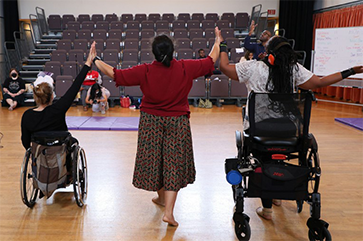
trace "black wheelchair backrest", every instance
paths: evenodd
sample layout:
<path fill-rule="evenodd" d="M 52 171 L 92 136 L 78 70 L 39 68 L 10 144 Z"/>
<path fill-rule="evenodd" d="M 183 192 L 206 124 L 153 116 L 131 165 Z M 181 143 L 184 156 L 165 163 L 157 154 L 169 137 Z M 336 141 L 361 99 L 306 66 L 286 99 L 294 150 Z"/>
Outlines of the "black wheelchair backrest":
<path fill-rule="evenodd" d="M 64 143 L 69 141 L 71 137 L 71 134 L 67 131 L 40 131 L 42 132 L 37 132 L 32 134 L 31 139 L 31 141 L 41 145 L 48 146 L 61 145 Z"/>
<path fill-rule="evenodd" d="M 311 106 L 314 97 L 311 91 L 303 92 L 287 94 L 271 93 L 261 93 L 251 92 L 248 99 L 248 115 L 250 128 L 249 132 L 252 138 L 254 136 L 273 137 L 279 138 L 296 137 L 300 138 L 308 135 L 309 129 Z"/>

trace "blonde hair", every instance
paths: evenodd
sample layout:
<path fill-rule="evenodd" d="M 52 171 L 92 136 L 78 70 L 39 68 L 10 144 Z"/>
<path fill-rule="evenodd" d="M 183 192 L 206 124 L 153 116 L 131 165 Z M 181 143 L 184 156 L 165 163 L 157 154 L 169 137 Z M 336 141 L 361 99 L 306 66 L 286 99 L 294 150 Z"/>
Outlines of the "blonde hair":
<path fill-rule="evenodd" d="M 34 99 L 38 106 L 39 105 L 47 105 L 51 103 L 52 102 L 53 88 L 48 83 L 44 82 L 37 85 L 33 88 L 33 93 Z"/>

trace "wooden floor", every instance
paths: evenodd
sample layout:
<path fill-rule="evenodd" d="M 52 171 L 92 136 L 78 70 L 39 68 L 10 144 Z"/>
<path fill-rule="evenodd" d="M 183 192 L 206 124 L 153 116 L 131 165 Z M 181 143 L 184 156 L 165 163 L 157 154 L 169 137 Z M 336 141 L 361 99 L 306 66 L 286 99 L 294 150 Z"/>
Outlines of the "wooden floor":
<path fill-rule="evenodd" d="M 228 157 L 234 157 L 236 153 L 234 131 L 241 128 L 241 109 L 230 105 L 219 108 L 207 109 L 191 108 L 191 120 L 197 177 L 195 183 L 180 191 L 175 208 L 175 217 L 180 224 L 178 228 L 169 227 L 161 221 L 163 209 L 153 204 L 150 199 L 156 194 L 134 188 L 131 183 L 133 172 L 137 138 L 137 131 L 71 131 L 86 151 L 89 168 L 89 193 L 86 206 L 81 209 L 75 203 L 71 189 L 60 189 L 47 200 L 39 200 L 33 209 L 27 208 L 22 202 L 20 196 L 20 169 L 25 151 L 20 142 L 20 122 L 22 114 L 27 108 L 19 108 L 11 112 L 4 108 L 0 108 L 0 131 L 5 135 L 1 141 L 0 158 L 0 240 L 120 240 L 124 241 L 171 240 L 185 241 L 208 240 L 237 240 L 234 233 L 232 190 L 226 180 L 224 170 L 224 160 Z M 334 121 L 335 117 L 363 117 L 362 107 L 322 102 L 313 105 L 310 131 L 318 140 L 322 171 L 320 191 L 322 195 L 322 218 L 330 224 L 329 229 L 334 240 L 363 241 L 363 132 Z M 309 207 L 306 203 L 301 214 L 296 213 L 296 202 L 284 201 L 281 207 L 274 207 L 273 221 L 262 220 L 255 214 L 255 210 L 260 204 L 259 199 L 245 199 L 245 213 L 251 217 L 252 240 L 308 240 L 306 222 L 309 216 Z M 108 111 L 107 116 L 139 116 L 139 110 L 122 109 L 118 106 Z M 68 115 L 73 116 L 95 115 L 90 110 L 85 113 L 80 106 L 70 108 Z"/>

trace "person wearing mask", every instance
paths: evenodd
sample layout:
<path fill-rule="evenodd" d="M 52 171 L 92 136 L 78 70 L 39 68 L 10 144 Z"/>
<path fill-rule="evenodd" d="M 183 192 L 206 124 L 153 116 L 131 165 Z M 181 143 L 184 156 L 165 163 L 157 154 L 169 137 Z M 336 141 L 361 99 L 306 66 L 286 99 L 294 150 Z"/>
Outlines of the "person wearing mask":
<path fill-rule="evenodd" d="M 251 43 L 251 36 L 257 26 L 253 20 L 252 21 L 250 27 L 249 33 L 246 37 L 244 41 L 244 48 L 253 53 L 253 59 L 260 60 L 261 60 L 266 56 L 266 52 L 265 48 L 267 43 L 272 36 L 271 32 L 267 30 L 264 30 L 259 37 L 260 43 L 255 44 Z"/>
<path fill-rule="evenodd" d="M 188 95 L 193 83 L 193 79 L 212 73 L 214 66 L 214 62 L 218 60 L 220 39 L 216 37 L 215 43 L 208 57 L 203 59 L 191 60 L 177 60 L 173 58 L 174 47 L 173 42 L 167 35 L 160 35 L 155 37 L 152 43 L 152 49 L 155 59 L 151 64 L 143 64 L 127 69 L 117 69 L 105 63 L 98 56 L 93 60 L 100 71 L 114 79 L 117 86 L 127 86 L 140 85 L 143 95 L 140 110 L 140 120 L 138 134 L 138 144 L 133 179 L 133 185 L 137 188 L 157 192 L 158 196 L 152 199 L 153 202 L 165 208 L 162 220 L 173 226 L 177 226 L 178 222 L 174 219 L 174 208 L 177 196 L 179 190 L 194 182 L 196 173 L 193 154 L 192 141 L 189 118 L 190 114 L 188 99 Z M 220 36 L 218 28 L 215 28 L 216 36 Z"/>
<path fill-rule="evenodd" d="M 23 79 L 19 77 L 19 73 L 16 69 L 12 68 L 9 73 L 9 76 L 5 81 L 3 85 L 3 90 L 4 94 L 3 99 L 8 103 L 10 107 L 9 108 L 10 111 L 14 110 L 17 106 L 22 105 L 24 101 L 24 93 L 26 90 L 25 83 Z"/>
<path fill-rule="evenodd" d="M 324 87 L 338 82 L 353 74 L 363 73 L 363 66 L 356 66 L 341 72 L 334 73 L 323 77 L 319 77 L 314 74 L 303 66 L 297 62 L 297 55 L 285 37 L 275 36 L 268 41 L 266 46 L 267 56 L 261 61 L 246 61 L 242 63 L 230 64 L 228 59 L 226 42 L 222 42 L 220 50 L 220 63 L 221 71 L 233 80 L 245 83 L 249 94 L 251 91 L 267 93 L 292 93 L 296 91 L 296 87 L 307 90 Z M 256 212 L 261 217 L 268 220 L 272 220 L 272 204 L 281 205 L 281 200 L 262 199 L 262 207 L 257 208 Z M 249 128 L 248 112 L 244 117 L 243 127 L 247 133 Z"/>

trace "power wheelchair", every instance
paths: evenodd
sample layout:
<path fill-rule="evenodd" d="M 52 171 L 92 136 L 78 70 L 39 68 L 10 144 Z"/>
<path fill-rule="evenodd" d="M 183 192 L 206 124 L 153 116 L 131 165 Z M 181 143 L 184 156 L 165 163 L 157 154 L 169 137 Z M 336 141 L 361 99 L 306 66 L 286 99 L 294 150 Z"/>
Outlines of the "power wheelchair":
<path fill-rule="evenodd" d="M 321 172 L 317 143 L 313 135 L 309 133 L 309 125 L 312 101 L 316 99 L 310 91 L 300 92 L 292 94 L 260 93 L 251 92 L 248 98 L 248 112 L 245 118 L 249 123 L 249 128 L 242 132 L 236 131 L 236 141 L 238 153 L 236 158 L 230 158 L 225 160 L 225 169 L 227 180 L 232 186 L 235 209 L 233 217 L 235 225 L 235 234 L 239 240 L 250 240 L 251 232 L 248 215 L 244 214 L 244 197 L 256 197 L 268 199 L 296 200 L 298 214 L 302 211 L 304 201 L 310 204 L 310 217 L 307 222 L 309 240 L 332 240 L 328 228 L 329 224 L 320 219 L 321 207 L 321 197 L 318 191 Z"/>
<path fill-rule="evenodd" d="M 31 138 L 31 147 L 26 150 L 21 169 L 20 186 L 22 202 L 31 209 L 34 206 L 38 197 L 40 198 L 44 197 L 49 198 L 57 188 L 65 188 L 73 184 L 74 195 L 76 202 L 79 207 L 84 207 L 87 196 L 88 183 L 87 168 L 87 164 L 85 152 L 83 148 L 79 146 L 78 141 L 72 137 L 70 133 L 66 131 L 52 131 L 48 132 L 38 132 L 33 134 Z"/>

